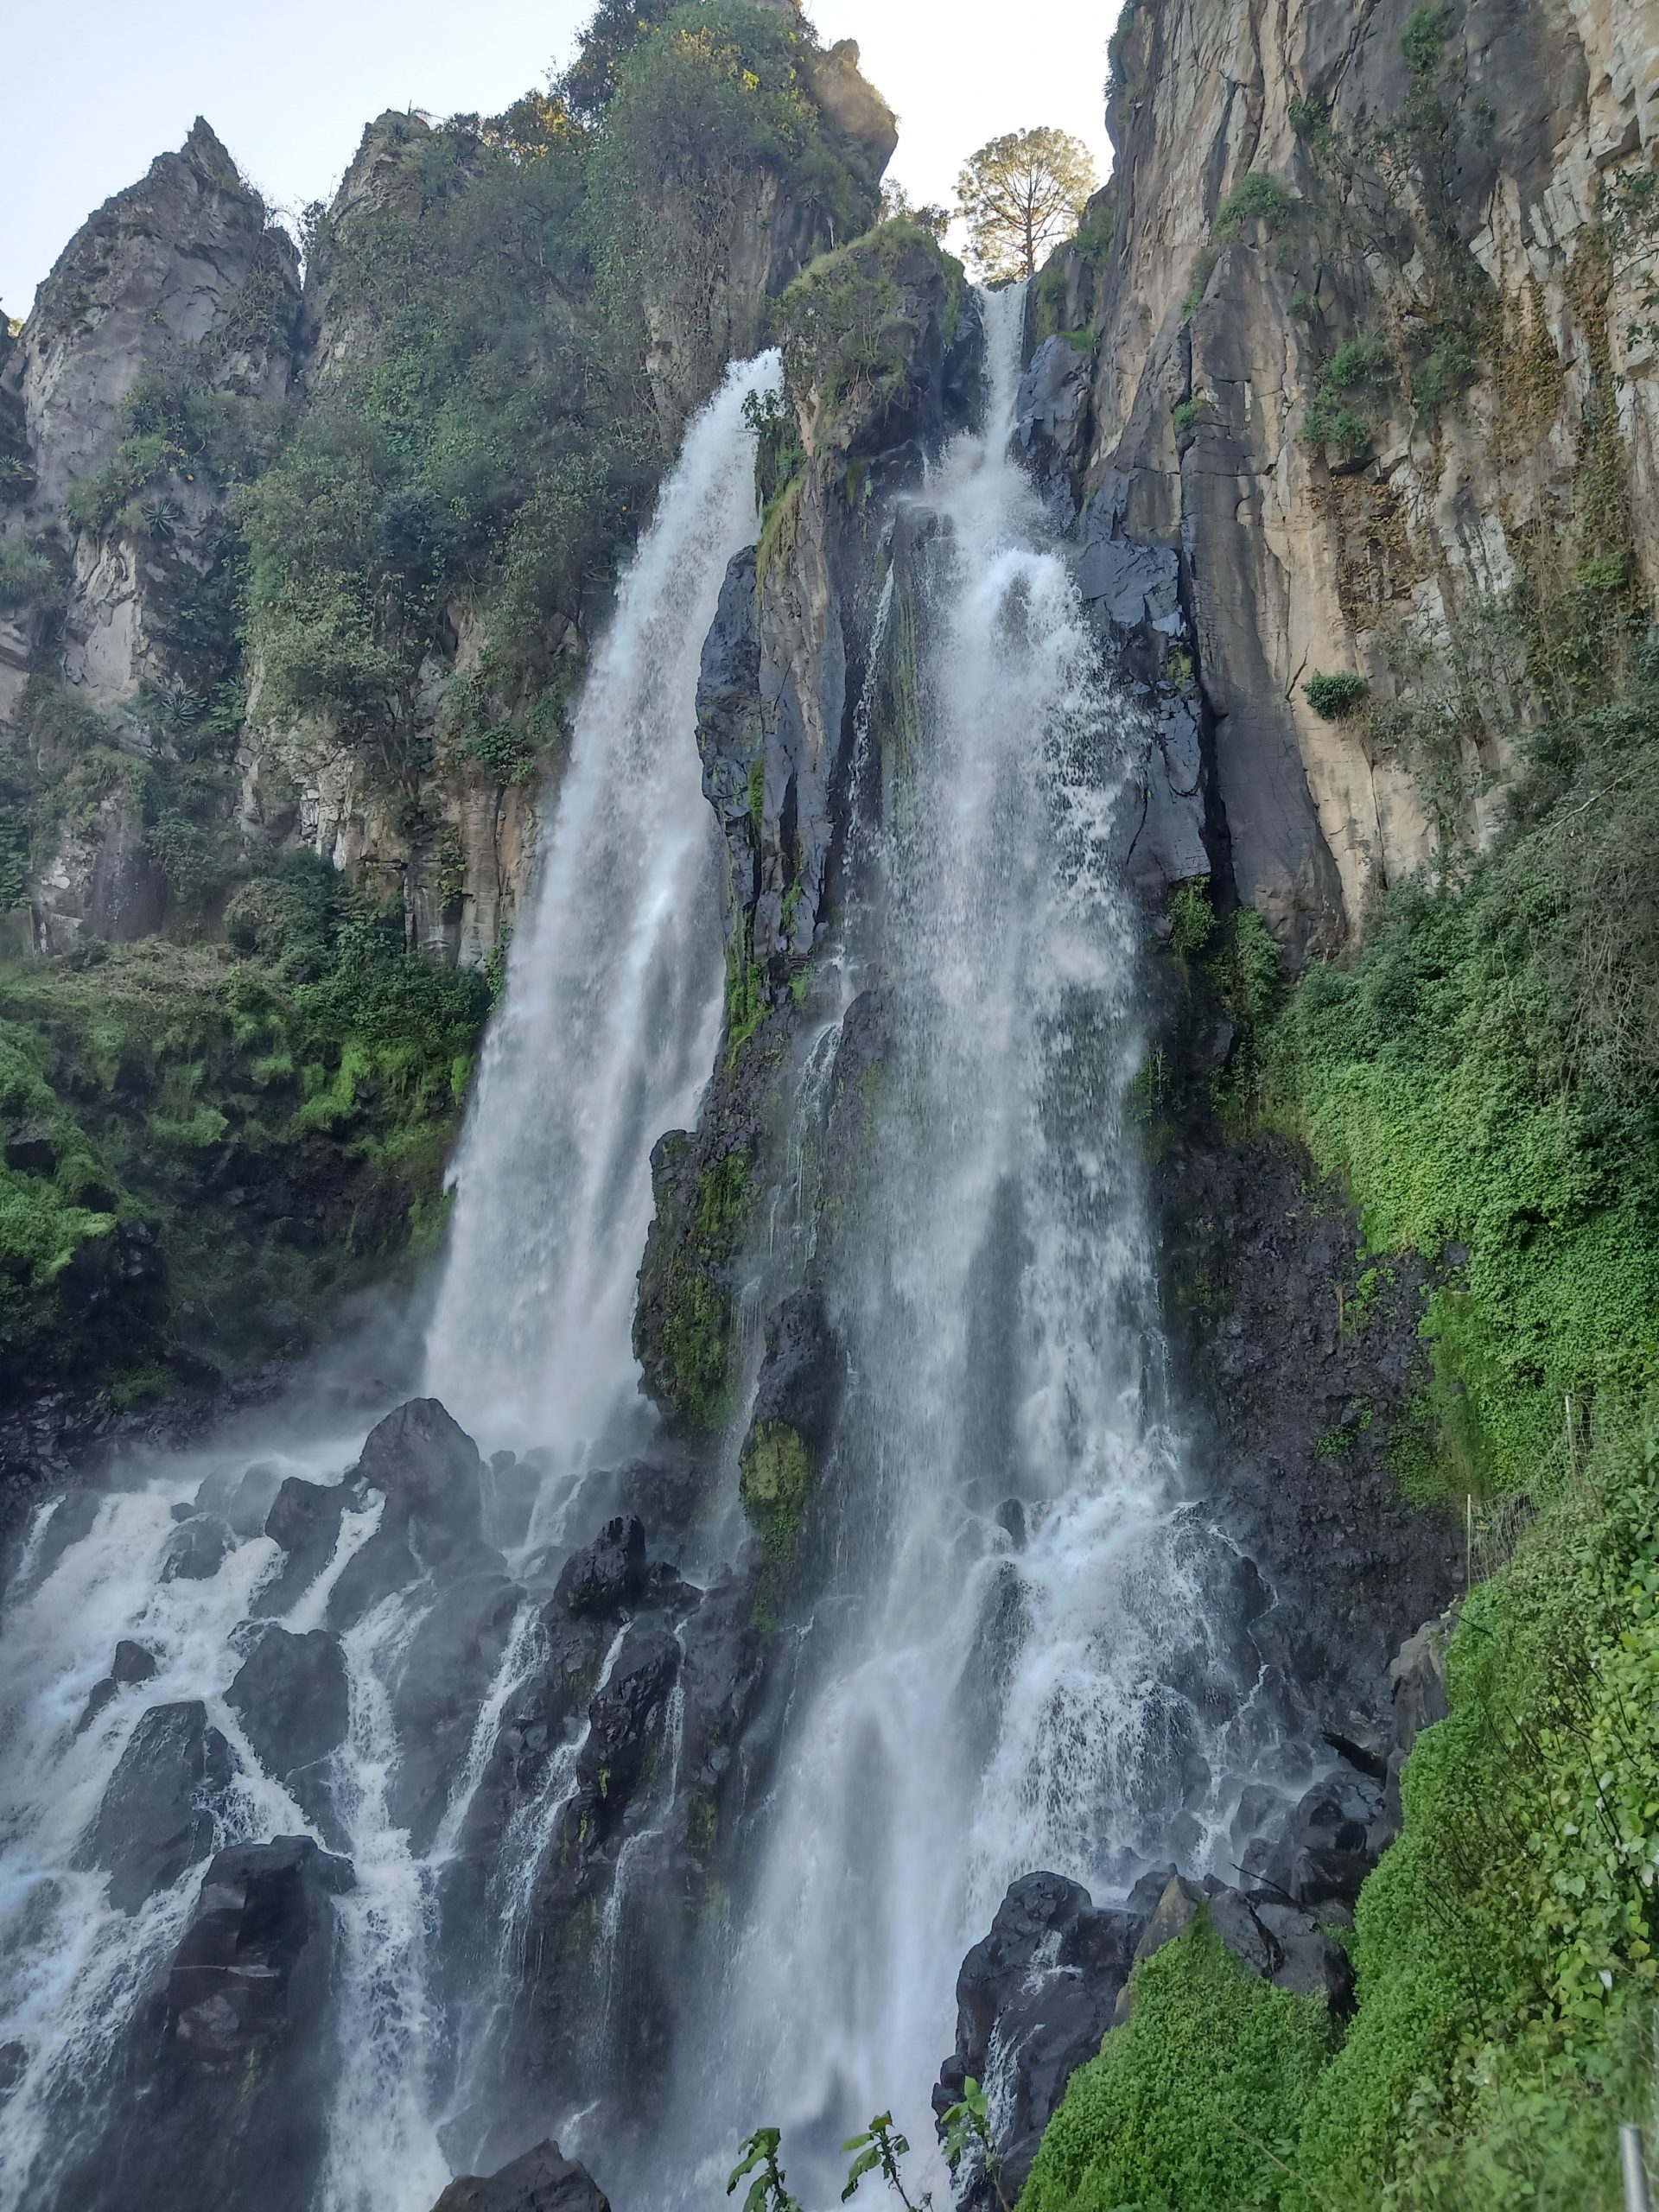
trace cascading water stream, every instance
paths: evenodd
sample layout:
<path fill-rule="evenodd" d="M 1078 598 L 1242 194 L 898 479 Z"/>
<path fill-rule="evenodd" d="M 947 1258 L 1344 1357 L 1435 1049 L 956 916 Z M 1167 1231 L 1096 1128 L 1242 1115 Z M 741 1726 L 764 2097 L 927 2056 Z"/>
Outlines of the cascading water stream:
<path fill-rule="evenodd" d="M 663 1128 L 690 1118 L 715 1050 L 722 994 L 715 830 L 701 787 L 694 721 L 698 662 L 730 556 L 754 536 L 753 438 L 743 403 L 779 381 L 772 354 L 736 366 L 688 433 L 585 689 L 532 912 L 515 946 L 507 1000 L 493 1028 L 459 1170 L 453 1249 L 429 1342 L 432 1386 L 488 1443 L 550 1446 L 548 1490 L 568 1492 L 585 1441 L 626 1421 L 637 1376 L 629 1340 L 633 1283 L 651 1208 L 649 1149 Z M 210 1829 L 214 1844 L 318 1834 L 292 1796 L 265 1776 L 225 1693 L 266 1625 L 260 1596 L 283 1562 L 270 1538 L 243 1537 L 207 1576 L 174 1576 L 166 1563 L 176 1521 L 200 1510 L 200 1489 L 242 1473 L 233 1440 L 214 1452 L 115 1469 L 107 1498 L 88 1491 L 39 1512 L 19 1549 L 0 1637 L 0 2212 L 58 2204 L 67 2162 L 97 2141 L 98 2102 L 141 2004 L 150 2004 L 200 1891 L 205 1859 L 195 1856 L 133 1912 L 111 1904 L 92 1847 L 99 1811 L 140 1715 L 153 1706 L 200 1700 L 204 1724 L 225 1738 L 235 1774 Z M 349 1689 L 349 1727 L 329 1766 L 356 1885 L 339 1899 L 338 2028 L 326 2158 L 315 2212 L 426 2212 L 447 2177 L 435 2074 L 443 2028 L 431 1983 L 438 1882 L 455 1852 L 505 1708 L 529 1664 L 534 1611 L 521 1598 L 429 1846 L 416 1851 L 392 1794 L 403 1757 L 395 1703 L 411 1649 L 443 1586 L 438 1571 L 385 1597 L 337 1638 Z M 569 1791 L 581 1735 L 551 1758 L 546 1787 L 505 1842 L 499 1952 L 523 1951 L 523 1913 Z M 294 1639 L 325 1628 L 336 1586 L 380 1526 L 384 1498 L 346 1503 L 329 1554 L 276 1619 Z M 76 1723 L 122 1638 L 135 1639 L 156 1662 L 153 1677 L 105 1702 L 93 1726 Z M 361 1431 L 276 1461 L 270 1489 L 287 1472 L 327 1490 L 357 1459 Z M 492 1987 L 482 2007 L 476 2069 L 500 1995 Z M 305 1426 L 294 1407 L 272 1421 Z"/>
<path fill-rule="evenodd" d="M 696 2038 L 702 2050 L 641 2182 L 652 2203 L 713 2202 L 725 2151 L 760 2121 L 795 2127 L 790 2177 L 816 2205 L 843 2173 L 833 2146 L 887 2107 L 924 2144 L 928 2088 L 951 2040 L 956 1970 L 1014 1877 L 1040 1866 L 1112 1892 L 1158 1858 L 1198 1863 L 1224 1831 L 1250 1751 L 1249 1683 L 1211 1637 L 1205 1593 L 1225 1548 L 1182 1503 L 1181 1442 L 1162 1409 L 1156 1287 L 1125 1115 L 1140 1056 L 1135 931 L 1113 834 L 1135 734 L 1030 481 L 1009 457 L 1024 300 L 1011 289 L 984 301 L 990 385 L 983 431 L 959 438 L 919 497 L 938 520 L 922 573 L 921 743 L 899 770 L 848 940 L 856 981 L 880 987 L 897 1007 L 859 1224 L 823 1260 L 855 1379 L 832 1465 L 841 1583 L 814 1693 L 798 1704 L 752 1896 Z"/>
<path fill-rule="evenodd" d="M 621 588 L 615 614 L 582 696 L 572 758 L 531 916 L 514 943 L 506 1000 L 493 1026 L 459 1161 L 450 1256 L 429 1341 L 429 1386 L 472 1432 L 493 1445 L 571 1445 L 594 1436 L 632 1405 L 637 1374 L 629 1344 L 634 1282 L 652 1208 L 648 1154 L 661 1132 L 689 1122 L 718 1042 L 723 984 L 717 900 L 718 836 L 702 792 L 690 713 L 700 658 L 728 557 L 753 536 L 755 505 L 745 399 L 779 386 L 776 354 L 733 367 L 721 392 L 691 428 L 655 524 Z"/>

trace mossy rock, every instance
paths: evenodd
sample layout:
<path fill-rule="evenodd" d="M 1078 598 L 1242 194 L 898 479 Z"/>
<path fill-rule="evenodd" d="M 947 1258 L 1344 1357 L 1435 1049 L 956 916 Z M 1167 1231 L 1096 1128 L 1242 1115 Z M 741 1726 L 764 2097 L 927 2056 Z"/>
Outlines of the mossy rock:
<path fill-rule="evenodd" d="M 814 1471 L 809 1449 L 797 1429 L 787 1421 L 774 1420 L 755 1424 L 745 1442 L 740 1459 L 740 1495 L 747 1516 L 770 1555 L 782 1563 L 792 1560 L 798 1548 L 803 1522 L 814 1488 Z"/>

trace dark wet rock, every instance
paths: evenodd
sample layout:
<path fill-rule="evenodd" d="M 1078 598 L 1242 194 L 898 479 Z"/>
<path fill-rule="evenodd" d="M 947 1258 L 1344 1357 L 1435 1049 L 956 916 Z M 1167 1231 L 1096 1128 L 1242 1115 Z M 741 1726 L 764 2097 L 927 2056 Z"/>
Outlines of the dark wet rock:
<path fill-rule="evenodd" d="M 1363 1306 L 1355 1291 L 1366 1262 L 1358 1221 L 1336 1190 L 1321 1185 L 1298 1147 L 1266 1135 L 1235 1147 L 1200 1120 L 1177 1133 L 1159 1158 L 1166 1301 L 1178 1361 L 1204 1388 L 1194 1395 L 1197 1445 L 1217 1484 L 1214 1513 L 1256 1567 L 1272 1602 L 1250 1623 L 1250 1640 L 1270 1670 L 1306 1700 L 1315 1732 L 1348 1740 L 1368 1758 L 1392 1737 L 1389 1669 L 1405 1637 L 1441 1609 L 1462 1573 L 1459 1533 L 1444 1510 L 1415 1509 L 1402 1497 L 1389 1463 L 1395 1432 L 1427 1371 L 1420 1328 L 1427 1269 L 1408 1255 L 1375 1268 Z"/>
<path fill-rule="evenodd" d="M 271 1625 L 254 1646 L 226 1692 L 226 1701 L 237 1713 L 250 1745 L 264 1770 L 289 1789 L 308 1817 L 336 1840 L 344 1840 L 334 1812 L 331 1788 L 323 1765 L 346 1739 L 349 1724 L 349 1693 L 346 1667 L 337 1640 L 321 1629 L 300 1635 Z"/>
<path fill-rule="evenodd" d="M 124 1687 L 141 1683 L 153 1678 L 157 1671 L 157 1663 L 153 1655 L 143 1644 L 130 1639 L 122 1639 L 117 1643 L 111 1668 L 111 1677 L 118 1686 Z"/>
<path fill-rule="evenodd" d="M 157 1670 L 156 1659 L 143 1645 L 124 1638 L 117 1643 L 109 1675 L 93 1687 L 77 1726 L 76 1734 L 84 1733 L 123 1688 L 137 1686 L 153 1678 Z"/>
<path fill-rule="evenodd" d="M 387 1503 L 380 1534 L 402 1531 L 423 1562 L 442 1556 L 460 1542 L 482 1537 L 482 1463 L 472 1441 L 435 1399 L 414 1399 L 387 1415 L 370 1434 L 353 1474 L 357 1484 L 385 1494 Z"/>
<path fill-rule="evenodd" d="M 342 1516 L 352 1499 L 343 1485 L 321 1485 L 292 1476 L 283 1481 L 265 1521 L 265 1533 L 289 1554 L 281 1573 L 260 1593 L 252 1609 L 257 1618 L 271 1618 L 289 1610 L 332 1559 L 338 1542 Z"/>
<path fill-rule="evenodd" d="M 79 2153 L 53 2201 L 64 2212 L 179 2212 L 181 2206 L 235 2207 L 238 2212 L 287 2212 L 315 2201 L 327 2148 L 330 2092 L 339 2063 L 332 2003 L 337 1938 L 336 1899 L 353 1884 L 350 1863 L 321 1853 L 311 1838 L 291 1836 L 224 1849 L 214 1857 L 164 1984 L 134 2015 L 122 2063 L 104 2091 Z"/>
<path fill-rule="evenodd" d="M 593 1614 L 613 1618 L 639 1601 L 645 1584 L 646 1544 L 644 1528 L 638 1517 L 625 1516 L 608 1520 L 593 1542 L 573 1554 L 559 1575 L 554 1600 L 573 1616 Z"/>
<path fill-rule="evenodd" d="M 91 1863 L 111 1872 L 110 1901 L 124 1912 L 135 1913 L 156 1891 L 171 1885 L 192 1864 L 209 1854 L 217 1836 L 217 1809 L 233 1776 L 231 1753 L 223 1735 L 209 1724 L 200 1700 L 152 1707 L 141 1716 L 107 1786 L 86 1848 Z"/>
<path fill-rule="evenodd" d="M 557 2144 L 549 2139 L 489 2177 L 459 2176 L 446 2187 L 432 2212 L 610 2212 L 608 2202 L 583 2166 L 562 2156 Z"/>
<path fill-rule="evenodd" d="M 58 1160 L 58 1144 L 51 1127 L 43 1122 L 25 1122 L 7 1135 L 4 1146 L 5 1166 L 15 1171 L 44 1177 L 55 1174 Z"/>
<path fill-rule="evenodd" d="M 321 1964 L 313 1949 L 330 1923 L 326 1901 L 352 1889 L 354 1878 L 350 1861 L 322 1853 L 309 1837 L 284 1837 L 263 1844 L 238 1846 L 218 1853 L 206 1874 L 194 1915 L 181 1942 L 168 1982 L 168 2037 L 204 2064 L 240 2065 L 255 2049 L 311 2011 L 315 1992 L 296 1991 L 296 1978 Z"/>
<path fill-rule="evenodd" d="M 15 2039 L 0 2044 L 0 2110 L 3 2107 L 20 2084 L 27 2069 L 29 2055 L 27 2047 L 22 2042 Z"/>
<path fill-rule="evenodd" d="M 1378 1854 L 1372 1831 L 1383 1811 L 1385 1787 L 1374 1777 L 1340 1769 L 1313 1786 L 1292 1811 L 1278 1840 L 1268 1852 L 1247 1852 L 1245 1865 L 1281 1896 L 1310 1910 L 1338 1904 L 1351 1909 Z"/>
<path fill-rule="evenodd" d="M 957 2042 L 932 2094 L 938 2113 L 960 2098 L 965 2079 L 988 2080 L 995 2044 L 998 2079 L 1007 2094 L 999 2107 L 997 2148 L 1010 2201 L 1025 2181 L 1047 2120 L 1057 2108 L 1072 2070 L 1096 2055 L 1134 1961 L 1138 1921 L 1125 1909 L 1095 1908 L 1085 1889 L 1059 1875 L 1035 1872 L 1012 1884 L 986 1937 L 967 1954 L 958 1978 Z M 988 2179 L 980 2174 L 969 2184 L 962 2203 L 979 2207 L 995 2202 Z"/>
<path fill-rule="evenodd" d="M 378 1495 L 385 1499 L 378 1524 L 344 1567 L 329 1596 L 327 1624 L 341 1631 L 433 1567 L 443 1566 L 448 1578 L 467 1571 L 463 1555 L 475 1553 L 486 1560 L 499 1558 L 482 1541 L 485 1468 L 471 1440 L 435 1399 L 415 1399 L 397 1408 L 374 1428 L 346 1484 L 353 1495 L 366 1503 Z"/>
<path fill-rule="evenodd" d="M 695 1787 L 707 1794 L 717 1793 L 734 1760 L 760 1678 L 765 1640 L 754 1624 L 753 1594 L 747 1579 L 731 1574 L 712 1586 L 678 1633 L 683 1653 L 680 1677 L 684 1700 L 682 1769 Z"/>
<path fill-rule="evenodd" d="M 1269 1976 L 1276 1986 L 1295 1993 L 1324 1996 L 1334 2014 L 1344 2015 L 1352 2009 L 1355 1976 L 1346 1951 L 1314 1916 L 1273 1897 L 1256 1893 L 1250 1901 L 1254 1916 L 1276 1947 L 1277 1957 Z"/>
<path fill-rule="evenodd" d="M 1044 340 L 1034 352 L 1020 385 L 1015 409 L 1014 443 L 1040 481 L 1066 484 L 1078 472 L 1085 456 L 1092 420 L 1090 393 L 1092 364 L 1090 356 L 1058 334 Z"/>
<path fill-rule="evenodd" d="M 198 1495 L 198 1508 L 221 1512 L 239 1539 L 250 1539 L 265 1532 L 270 1513 L 283 1480 L 279 1465 L 262 1460 L 242 1470 L 230 1470 L 224 1482 L 222 1497 L 215 1502 L 206 1496 L 207 1484 Z"/>
<path fill-rule="evenodd" d="M 160 1570 L 160 1580 L 211 1579 L 237 1544 L 236 1535 L 228 1521 L 214 1514 L 198 1513 L 181 1522 L 165 1549 Z"/>
<path fill-rule="evenodd" d="M 504 1656 L 524 1592 L 506 1573 L 498 1556 L 493 1564 L 444 1586 L 409 1644 L 393 1697 L 393 1712 L 403 1755 L 390 1795 L 391 1819 L 410 1830 L 413 1847 L 419 1853 L 429 1843 L 466 1756 L 476 1719 Z"/>
<path fill-rule="evenodd" d="M 830 1320 L 822 1289 L 810 1284 L 793 1293 L 781 1302 L 767 1323 L 764 1358 L 757 1382 L 752 1420 L 755 1427 L 774 1420 L 786 1422 L 810 1448 L 822 1449 L 832 1431 L 846 1380 L 846 1355 Z"/>
<path fill-rule="evenodd" d="M 576 1763 L 577 1789 L 572 1815 L 578 1827 L 586 1817 L 595 1837 L 608 1834 L 620 1821 L 660 1732 L 667 1698 L 680 1669 L 680 1647 L 673 1633 L 666 1628 L 639 1625 L 630 1628 L 607 1683 L 589 1702 L 589 1731 Z"/>
<path fill-rule="evenodd" d="M 70 1491 L 54 1508 L 41 1538 L 29 1587 L 38 1587 L 48 1579 L 66 1553 L 90 1534 L 108 1493 L 94 1485 L 90 1484 Z"/>

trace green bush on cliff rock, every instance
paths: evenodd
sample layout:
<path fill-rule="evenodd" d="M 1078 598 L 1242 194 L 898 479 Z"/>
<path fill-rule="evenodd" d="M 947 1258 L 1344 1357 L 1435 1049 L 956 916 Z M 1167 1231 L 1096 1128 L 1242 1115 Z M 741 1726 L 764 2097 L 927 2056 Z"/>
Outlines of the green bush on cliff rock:
<path fill-rule="evenodd" d="M 1373 1249 L 1468 1253 L 1428 1307 L 1439 1418 L 1455 1450 L 1457 1486 L 1513 1488 L 1560 1422 L 1562 1396 L 1626 1402 L 1659 1372 L 1659 703 L 1650 688 L 1625 704 L 1556 726 L 1540 741 L 1541 766 L 1517 801 L 1512 831 L 1459 883 L 1396 893 L 1351 963 L 1311 972 L 1281 1020 L 1268 1052 L 1268 1105 L 1355 1193 Z"/>
<path fill-rule="evenodd" d="M 822 424 L 840 418 L 836 434 L 845 444 L 905 391 L 922 327 L 925 295 L 942 291 L 942 333 L 947 344 L 954 338 L 967 292 L 963 268 L 928 232 L 910 223 L 889 222 L 810 264 L 781 295 L 774 308 L 773 327 L 784 352 L 786 389 L 799 406 L 816 399 Z"/>
<path fill-rule="evenodd" d="M 1127 2024 L 1109 2032 L 1099 2056 L 1072 2075 L 1061 2106 L 1047 2128 L 1020 2201 L 1020 2212 L 1122 2212 L 1126 2207 L 1158 2207 L 1161 2212 L 1243 2212 L 1283 2203 L 1284 2163 L 1294 2156 L 1301 2121 L 1332 2039 L 1325 2001 L 1283 1993 L 1256 1979 L 1224 1948 L 1201 1917 L 1192 1931 L 1161 1948 L 1135 1971 L 1134 2009 Z"/>
<path fill-rule="evenodd" d="M 786 1563 L 795 1554 L 813 1484 L 811 1461 L 806 1446 L 796 1429 L 786 1421 L 773 1420 L 757 1424 L 746 1440 L 740 1457 L 740 1495 L 747 1516 L 773 1560 Z"/>
<path fill-rule="evenodd" d="M 130 1360 L 182 1357 L 185 1372 L 238 1363 L 302 1339 L 309 1323 L 389 1249 L 432 1236 L 442 1219 L 441 1174 L 488 997 L 484 978 L 436 971 L 404 952 L 401 924 L 361 912 L 327 868 L 295 864 L 244 886 L 230 907 L 232 951 L 150 941 L 73 963 L 22 962 L 0 968 L 0 1118 L 7 1141 L 39 1130 L 49 1142 L 51 1166 L 0 1173 L 0 1364 L 65 1374 L 83 1387 L 112 1381 Z M 74 1254 L 120 1224 L 152 1236 L 156 1266 L 140 1306 L 68 1272 Z M 63 1306 L 62 1287 L 108 1310 L 108 1338 L 95 1309 Z"/>
<path fill-rule="evenodd" d="M 1214 222 L 1214 237 L 1223 245 L 1239 239 L 1247 221 L 1260 220 L 1271 236 L 1290 218 L 1296 203 L 1287 188 L 1274 177 L 1252 172 L 1243 178 L 1222 202 Z"/>

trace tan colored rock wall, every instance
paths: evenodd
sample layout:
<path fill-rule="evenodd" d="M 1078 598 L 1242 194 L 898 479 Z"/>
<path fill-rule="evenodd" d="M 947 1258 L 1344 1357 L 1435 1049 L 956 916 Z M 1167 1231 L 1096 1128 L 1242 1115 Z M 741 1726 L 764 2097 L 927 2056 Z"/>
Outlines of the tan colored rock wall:
<path fill-rule="evenodd" d="M 1321 721 L 1300 690 L 1309 673 L 1359 672 L 1386 701 L 1394 683 L 1386 647 L 1413 625 L 1442 625 L 1510 586 L 1529 543 L 1568 538 L 1582 520 L 1585 427 L 1592 391 L 1616 392 L 1620 462 L 1631 494 L 1637 554 L 1650 583 L 1659 580 L 1659 386 L 1651 341 L 1631 336 L 1654 277 L 1650 243 L 1605 260 L 1599 200 L 1606 179 L 1659 153 L 1659 6 L 1655 0 L 1479 0 L 1447 14 L 1446 79 L 1457 87 L 1442 156 L 1459 240 L 1488 282 L 1471 385 L 1438 408 L 1413 403 L 1411 378 L 1446 310 L 1428 253 L 1427 191 L 1406 162 L 1379 191 L 1375 154 L 1340 156 L 1402 113 L 1412 87 L 1400 42 L 1412 9 L 1397 0 L 1363 11 L 1316 0 L 1143 0 L 1127 16 L 1111 122 L 1119 148 L 1116 238 L 1097 290 L 1092 427 L 1078 490 L 1119 501 L 1127 533 L 1183 544 L 1238 887 L 1299 951 L 1329 946 L 1358 921 L 1372 891 L 1433 862 L 1447 830 L 1409 763 L 1377 748 L 1363 721 Z M 1345 339 L 1378 331 L 1403 367 L 1363 460 L 1351 465 L 1308 442 L 1303 430 L 1321 367 Z M 1246 219 L 1230 245 L 1214 234 L 1228 195 L 1250 174 L 1277 178 L 1295 204 L 1282 224 Z M 1457 835 L 1481 842 L 1495 824 L 1505 760 L 1470 756 Z M 1330 118 L 1325 148 L 1300 103 L 1318 103 Z M 1075 259 L 1055 270 L 1075 305 L 1081 272 Z"/>

